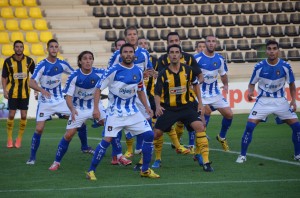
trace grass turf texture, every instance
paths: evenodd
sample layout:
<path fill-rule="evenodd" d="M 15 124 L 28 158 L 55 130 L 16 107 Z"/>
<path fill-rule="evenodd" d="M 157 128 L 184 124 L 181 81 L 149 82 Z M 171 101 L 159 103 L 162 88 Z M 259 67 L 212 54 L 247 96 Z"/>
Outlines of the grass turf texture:
<path fill-rule="evenodd" d="M 252 197 L 256 196 L 269 197 L 300 197 L 300 163 L 296 163 L 292 160 L 293 152 L 293 146 L 291 138 L 291 129 L 286 125 L 276 125 L 271 115 L 267 123 L 262 123 L 255 129 L 252 142 L 248 150 L 248 154 L 256 154 L 263 157 L 247 156 L 247 162 L 243 164 L 234 163 L 240 150 L 240 143 L 248 115 L 236 115 L 227 136 L 231 152 L 223 152 L 220 143 L 216 141 L 215 137 L 220 129 L 221 116 L 212 116 L 206 133 L 210 136 L 210 160 L 215 171 L 211 173 L 204 172 L 200 166 L 192 160 L 192 155 L 179 155 L 169 146 L 170 138 L 165 134 L 165 143 L 163 147 L 162 168 L 154 170 L 162 177 L 158 179 L 141 178 L 138 172 L 133 171 L 133 165 L 128 167 L 110 165 L 111 145 L 96 171 L 97 181 L 93 182 L 85 179 L 85 172 L 89 167 L 93 155 L 81 154 L 79 137 L 75 136 L 70 144 L 69 149 L 62 161 L 60 169 L 54 172 L 47 170 L 54 160 L 57 146 L 65 131 L 66 120 L 55 119 L 47 122 L 38 152 L 36 164 L 31 166 L 25 164 L 30 154 L 30 148 L 31 138 L 35 128 L 35 120 L 29 120 L 24 135 L 21 149 L 6 149 L 6 120 L 0 120 L 1 131 L 0 136 L 0 197 L 122 197 L 202 197 Z M 101 129 L 94 129 L 89 126 L 93 123 L 88 120 L 88 137 L 89 145 L 95 148 L 101 137 Z M 16 120 L 13 136 L 17 136 L 19 120 Z M 186 145 L 188 141 L 186 131 L 181 142 Z M 140 156 L 133 156 L 133 164 L 138 162 Z M 266 157 L 278 159 L 283 161 L 266 160 Z M 125 143 L 123 142 L 123 152 L 125 152 Z M 151 164 L 155 161 L 153 157 Z"/>

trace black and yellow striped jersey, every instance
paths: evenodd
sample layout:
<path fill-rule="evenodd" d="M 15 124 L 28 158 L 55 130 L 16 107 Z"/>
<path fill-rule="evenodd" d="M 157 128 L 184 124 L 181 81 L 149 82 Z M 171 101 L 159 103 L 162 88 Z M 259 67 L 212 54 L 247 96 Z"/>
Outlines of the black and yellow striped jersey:
<path fill-rule="evenodd" d="M 198 79 L 193 73 L 193 71 L 191 67 L 184 64 L 180 64 L 180 68 L 178 73 L 173 72 L 167 67 L 160 72 L 155 86 L 155 95 L 161 96 L 161 106 L 167 109 L 173 110 L 180 109 L 193 102 L 192 98 L 190 96 L 191 88 L 191 84 L 193 85 L 198 84 Z"/>
<path fill-rule="evenodd" d="M 8 78 L 6 89 L 8 93 L 9 98 L 23 98 L 21 99 L 30 98 L 29 78 L 30 80 L 29 73 L 33 74 L 35 68 L 35 64 L 32 58 L 29 57 L 23 54 L 23 58 L 19 61 L 15 60 L 13 54 L 12 56 L 8 58 L 4 61 L 2 73 L 2 78 Z"/>
<path fill-rule="evenodd" d="M 147 95 L 150 102 L 154 102 L 154 88 L 156 80 L 154 77 L 150 77 L 146 79 L 144 79 L 144 83 L 147 91 Z M 150 61 L 152 62 L 153 68 L 156 72 L 158 68 L 157 59 L 157 58 L 151 55 L 150 56 Z"/>

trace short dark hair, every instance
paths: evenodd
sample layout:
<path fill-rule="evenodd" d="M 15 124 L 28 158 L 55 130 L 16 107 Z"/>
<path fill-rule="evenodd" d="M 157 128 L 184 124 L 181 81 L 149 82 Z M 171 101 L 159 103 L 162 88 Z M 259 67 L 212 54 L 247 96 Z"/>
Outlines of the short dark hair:
<path fill-rule="evenodd" d="M 174 35 L 179 37 L 180 39 L 178 32 L 170 32 L 169 34 L 168 32 L 167 38 L 167 42 L 169 42 L 169 38 L 170 36 L 174 36 Z"/>
<path fill-rule="evenodd" d="M 121 41 L 127 42 L 125 41 L 126 40 L 122 38 L 118 38 L 118 39 L 114 41 L 115 48 L 116 47 L 118 42 Z"/>
<path fill-rule="evenodd" d="M 168 46 L 167 50 L 167 54 L 169 54 L 170 49 L 174 47 L 178 48 L 180 52 L 181 53 L 182 53 L 182 49 L 180 45 L 176 44 L 171 44 L 173 45 Z"/>
<path fill-rule="evenodd" d="M 125 44 L 121 46 L 120 50 L 120 54 L 122 54 L 123 48 L 126 47 L 132 47 L 134 52 L 135 50 L 134 46 L 129 43 L 125 43 Z"/>
<path fill-rule="evenodd" d="M 201 43 L 205 44 L 205 41 L 196 41 L 195 46 L 197 48 L 199 43 Z"/>
<path fill-rule="evenodd" d="M 216 38 L 216 36 L 212 35 L 207 35 L 205 38 L 205 42 L 208 37 L 212 37 Z"/>
<path fill-rule="evenodd" d="M 14 46 L 18 43 L 21 43 L 24 47 L 24 43 L 20 40 L 16 40 L 16 42 L 15 40 L 13 46 L 16 47 Z"/>
<path fill-rule="evenodd" d="M 93 58 L 94 61 L 94 56 L 92 52 L 88 51 L 84 51 L 82 52 L 78 55 L 77 64 L 80 69 L 82 66 L 79 61 L 83 59 L 81 58 L 86 54 L 91 54 Z"/>
<path fill-rule="evenodd" d="M 47 43 L 47 48 L 49 48 L 50 43 L 54 42 L 58 44 L 58 41 L 55 39 L 50 39 Z"/>
<path fill-rule="evenodd" d="M 276 48 L 279 48 L 279 45 L 277 41 L 275 40 L 271 40 L 273 39 L 269 40 L 266 42 L 266 47 L 268 47 L 270 45 L 274 44 L 278 47 Z"/>
<path fill-rule="evenodd" d="M 128 29 L 129 30 L 135 30 L 137 33 L 138 31 L 136 26 L 129 26 L 125 28 L 124 35 L 127 36 Z"/>

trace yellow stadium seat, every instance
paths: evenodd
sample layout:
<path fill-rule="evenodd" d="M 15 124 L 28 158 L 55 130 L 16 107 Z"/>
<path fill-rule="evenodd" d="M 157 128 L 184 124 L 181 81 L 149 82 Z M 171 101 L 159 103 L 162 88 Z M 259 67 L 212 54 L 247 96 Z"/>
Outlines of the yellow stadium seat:
<path fill-rule="evenodd" d="M 36 0 L 24 0 L 24 4 L 25 6 L 29 6 L 32 7 L 37 6 L 37 4 Z"/>
<path fill-rule="evenodd" d="M 12 31 L 20 30 L 19 29 L 19 25 L 17 20 L 13 19 L 10 19 L 6 21 L 6 29 Z"/>
<path fill-rule="evenodd" d="M 1 32 L 3 30 L 5 30 L 4 21 L 2 20 L 0 20 L 0 28 Z"/>
<path fill-rule="evenodd" d="M 32 18 L 43 18 L 42 12 L 40 8 L 38 7 L 30 7 L 29 12 L 29 16 Z"/>
<path fill-rule="evenodd" d="M 36 43 L 40 41 L 39 40 L 37 32 L 31 31 L 27 32 L 26 33 L 26 42 L 32 43 Z"/>
<path fill-rule="evenodd" d="M 31 49 L 31 54 L 37 56 L 43 56 L 45 55 L 45 51 L 43 45 L 41 44 L 32 44 Z"/>
<path fill-rule="evenodd" d="M 24 44 L 24 52 L 23 53 L 28 56 L 30 56 L 30 50 L 28 49 L 30 49 L 28 45 L 26 44 Z"/>
<path fill-rule="evenodd" d="M 42 19 L 36 19 L 34 25 L 35 29 L 40 30 L 48 30 L 48 26 L 46 20 Z"/>
<path fill-rule="evenodd" d="M 14 16 L 13 11 L 11 7 L 3 7 L 1 10 L 1 17 L 6 18 L 14 18 Z"/>
<path fill-rule="evenodd" d="M 22 0 L 10 0 L 10 5 L 16 7 L 24 6 L 23 5 Z"/>
<path fill-rule="evenodd" d="M 40 32 L 40 41 L 46 43 L 51 39 L 53 38 L 52 32 L 48 31 L 44 31 Z"/>
<path fill-rule="evenodd" d="M 36 58 L 36 62 L 35 63 L 37 64 L 41 61 L 47 57 L 45 56 L 39 56 Z"/>
<path fill-rule="evenodd" d="M 6 56 L 10 56 L 14 54 L 14 52 L 13 45 L 11 44 L 6 44 L 2 45 L 2 52 L 1 50 L 2 54 L 2 55 Z"/>
<path fill-rule="evenodd" d="M 0 32 L 0 43 L 3 44 L 10 43 L 9 35 L 8 32 L 2 31 L 4 32 Z"/>
<path fill-rule="evenodd" d="M 24 42 L 24 37 L 22 32 L 16 31 L 14 32 L 12 32 L 11 35 L 11 41 L 13 42 L 17 40 L 22 40 L 20 41 Z"/>
<path fill-rule="evenodd" d="M 17 7 L 15 10 L 15 15 L 17 18 L 21 18 L 24 19 L 28 18 L 28 15 L 26 7 Z"/>
<path fill-rule="evenodd" d="M 20 27 L 21 29 L 26 31 L 30 30 L 34 30 L 32 20 L 30 19 L 22 19 L 20 22 Z"/>
<path fill-rule="evenodd" d="M 0 0 L 0 7 L 4 7 L 9 6 L 8 0 Z"/>

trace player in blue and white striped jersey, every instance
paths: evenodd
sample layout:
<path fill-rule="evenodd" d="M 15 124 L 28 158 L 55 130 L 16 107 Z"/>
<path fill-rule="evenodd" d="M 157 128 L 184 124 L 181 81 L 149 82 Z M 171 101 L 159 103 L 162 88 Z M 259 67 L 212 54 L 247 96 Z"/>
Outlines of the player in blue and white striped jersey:
<path fill-rule="evenodd" d="M 79 54 L 78 59 L 78 63 L 79 69 L 75 70 L 69 77 L 67 81 L 66 85 L 63 91 L 66 95 L 66 101 L 67 105 L 71 112 L 66 129 L 67 129 L 65 134 L 59 143 L 58 148 L 56 154 L 55 160 L 48 170 L 54 171 L 58 169 L 61 161 L 68 149 L 69 144 L 75 134 L 77 129 L 88 119 L 93 119 L 94 99 L 93 95 L 94 93 L 96 84 L 105 72 L 105 69 L 100 69 L 93 67 L 94 57 L 93 53 L 89 51 L 84 51 Z M 97 106 L 101 112 L 101 117 L 98 119 L 104 121 L 105 117 L 105 113 L 104 108 L 100 100 Z"/>
<path fill-rule="evenodd" d="M 297 108 L 296 101 L 296 90 L 294 74 L 290 65 L 282 59 L 278 58 L 279 52 L 279 46 L 277 42 L 273 40 L 269 40 L 266 45 L 266 53 L 268 57 L 267 59 L 260 62 L 255 66 L 248 88 L 248 97 L 249 101 L 254 100 L 254 92 L 255 84 L 258 83 L 258 95 L 255 103 L 249 115 L 248 119 L 241 143 L 241 152 L 236 161 L 238 163 L 242 163 L 246 161 L 246 154 L 250 143 L 251 143 L 253 131 L 260 121 L 265 119 L 269 114 L 274 114 L 290 126 L 292 130 L 292 139 L 294 146 L 294 160 L 300 161 L 300 124 L 296 113 L 295 112 Z M 289 86 L 291 98 L 291 102 L 289 103 L 286 98 L 285 86 L 286 82 Z"/>
<path fill-rule="evenodd" d="M 219 54 L 215 53 L 216 43 L 216 37 L 212 36 L 207 36 L 205 42 L 206 46 L 205 50 L 195 55 L 194 56 L 198 64 L 202 71 L 204 79 L 204 82 L 202 83 L 201 90 L 202 101 L 204 106 L 208 106 L 209 105 L 211 109 L 216 109 L 221 113 L 223 117 L 222 122 L 222 126 L 220 132 L 217 136 L 217 140 L 222 144 L 223 150 L 228 151 L 229 147 L 226 139 L 226 135 L 228 130 L 232 123 L 233 115 L 231 108 L 226 100 L 223 96 L 218 84 L 218 76 L 220 75 L 221 80 L 223 84 L 222 89 L 228 94 L 228 80 L 227 71 L 228 71 L 226 63 L 223 57 Z M 210 115 L 205 112 L 206 125 L 208 125 Z"/>
<path fill-rule="evenodd" d="M 30 158 L 25 164 L 31 165 L 35 164 L 36 154 L 40 144 L 40 139 L 42 135 L 45 125 L 46 121 L 50 118 L 52 114 L 59 113 L 66 115 L 70 115 L 70 111 L 67 106 L 65 100 L 63 96 L 61 84 L 62 73 L 69 74 L 73 72 L 73 68 L 65 61 L 57 58 L 57 55 L 59 51 L 59 45 L 56 39 L 52 39 L 47 42 L 48 57 L 40 62 L 36 67 L 34 73 L 30 79 L 29 86 L 40 93 L 38 97 L 38 106 L 36 116 L 36 128 L 34 133 L 32 137 L 31 148 L 31 153 Z M 84 125 L 78 129 L 78 135 L 81 141 L 81 148 L 83 152 L 88 151 L 89 153 L 90 148 L 87 144 L 87 136 L 86 125 Z"/>
<path fill-rule="evenodd" d="M 122 58 L 122 62 L 111 67 L 107 71 L 96 86 L 97 88 L 94 95 L 94 102 L 96 105 L 100 98 L 101 93 L 105 88 L 109 89 L 108 99 L 109 101 L 107 109 L 107 115 L 104 128 L 104 137 L 97 147 L 89 169 L 87 173 L 87 178 L 91 180 L 96 180 L 95 171 L 98 165 L 104 156 L 106 151 L 115 136 L 116 137 L 121 130 L 124 129 L 126 136 L 140 136 L 144 141 L 142 148 L 143 158 L 143 163 L 140 176 L 154 178 L 159 178 L 159 175 L 155 174 L 153 170 L 149 169 L 149 165 L 151 160 L 152 154 L 154 134 L 150 125 L 146 119 L 141 113 L 136 103 L 138 97 L 149 115 L 152 117 L 153 113 L 147 102 L 147 98 L 144 91 L 143 80 L 143 72 L 137 67 L 139 66 L 133 64 L 134 58 L 134 46 L 128 43 L 122 46 L 120 50 Z M 101 115 L 98 108 L 94 108 L 93 117 L 98 120 Z"/>

